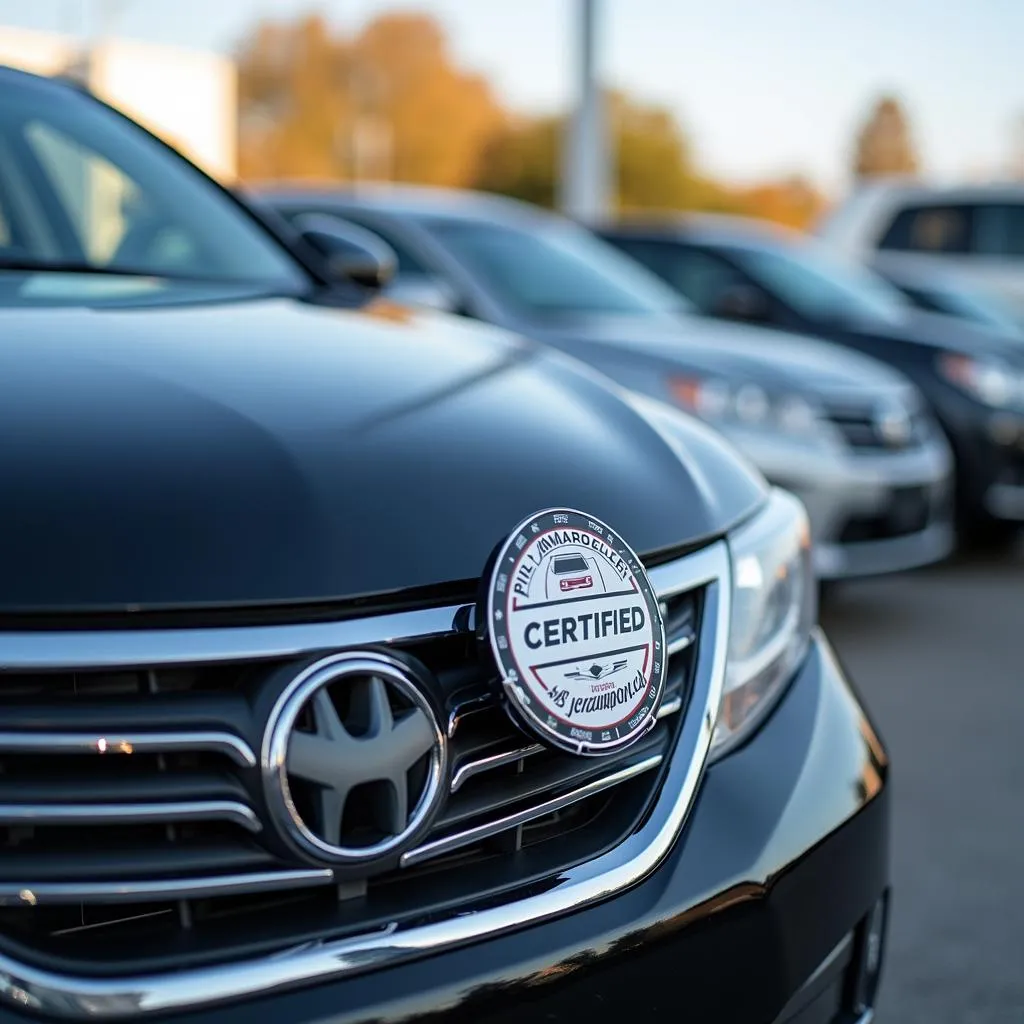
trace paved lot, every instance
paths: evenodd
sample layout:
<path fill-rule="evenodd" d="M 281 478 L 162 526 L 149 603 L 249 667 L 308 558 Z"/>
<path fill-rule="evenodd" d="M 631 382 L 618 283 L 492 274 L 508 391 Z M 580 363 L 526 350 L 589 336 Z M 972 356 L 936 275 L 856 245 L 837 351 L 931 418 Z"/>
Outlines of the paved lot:
<path fill-rule="evenodd" d="M 1024 1021 L 1024 551 L 1010 557 L 963 560 L 919 574 L 852 585 L 839 591 L 823 615 L 828 632 L 863 693 L 893 758 L 895 904 L 878 1024 L 1001 1024 Z"/>

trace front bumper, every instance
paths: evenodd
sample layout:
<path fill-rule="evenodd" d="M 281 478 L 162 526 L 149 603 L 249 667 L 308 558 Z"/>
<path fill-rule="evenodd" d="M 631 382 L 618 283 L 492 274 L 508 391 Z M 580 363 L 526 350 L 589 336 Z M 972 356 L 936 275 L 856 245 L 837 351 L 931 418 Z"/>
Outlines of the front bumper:
<path fill-rule="evenodd" d="M 936 388 L 933 403 L 938 409 L 955 454 L 956 464 L 956 494 L 958 511 L 969 520 L 988 519 L 1024 525 L 1024 412 L 994 410 L 981 405 L 949 387 Z"/>
<path fill-rule="evenodd" d="M 952 552 L 955 541 L 952 500 L 953 482 L 953 457 L 945 440 L 936 436 L 916 448 L 900 452 L 855 453 L 849 450 L 805 449 L 776 444 L 774 440 L 730 437 L 772 483 L 797 494 L 807 509 L 815 544 L 815 568 L 820 578 L 828 580 L 869 576 L 910 569 L 940 561 Z"/>
<path fill-rule="evenodd" d="M 525 1018 L 570 1024 L 582 1020 L 642 1019 L 648 1024 L 680 1020 L 813 1024 L 847 1024 L 866 1011 L 853 1005 L 852 992 L 864 942 L 864 922 L 888 886 L 888 812 L 886 754 L 823 636 L 817 636 L 805 665 L 776 710 L 750 742 L 708 769 L 684 832 L 662 864 L 641 883 L 583 911 L 384 970 L 165 1019 L 186 1019 L 197 1024 L 249 1024 L 261 1020 L 292 1024 L 368 1024 L 372 1021 L 513 1024 Z M 38 1019 L 0 1010 L 0 1023 Z"/>

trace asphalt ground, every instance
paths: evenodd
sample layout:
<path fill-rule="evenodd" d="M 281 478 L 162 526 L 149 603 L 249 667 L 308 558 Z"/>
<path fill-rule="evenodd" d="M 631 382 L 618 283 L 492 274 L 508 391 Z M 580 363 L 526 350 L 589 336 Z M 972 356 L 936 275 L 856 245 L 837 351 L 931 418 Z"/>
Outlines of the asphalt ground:
<path fill-rule="evenodd" d="M 821 615 L 827 632 L 856 684 L 890 752 L 893 801 L 893 903 L 886 964 L 876 1024 L 1005 1024 L 1024 1021 L 1024 549 L 1004 554 L 966 557 L 920 572 L 845 585 L 830 597 Z"/>

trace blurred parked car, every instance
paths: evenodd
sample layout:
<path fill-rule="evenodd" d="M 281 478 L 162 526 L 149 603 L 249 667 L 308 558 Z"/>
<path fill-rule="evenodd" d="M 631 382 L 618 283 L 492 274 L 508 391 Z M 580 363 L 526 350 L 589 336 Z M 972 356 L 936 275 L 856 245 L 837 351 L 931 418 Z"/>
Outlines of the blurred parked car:
<path fill-rule="evenodd" d="M 691 416 L 628 393 L 576 361 L 504 331 L 367 296 L 374 260 L 349 233 L 332 243 L 324 223 L 302 237 L 276 231 L 194 166 L 116 111 L 67 86 L 0 68 L 0 480 L 0 904 L 0 1022 L 176 1020 L 190 1024 L 361 1024 L 418 1020 L 444 1024 L 638 1017 L 651 1024 L 675 1024 L 682 1004 L 699 1021 L 869 1021 L 884 957 L 889 871 L 888 755 L 817 624 L 806 512 Z M 597 600 L 578 592 L 597 578 L 611 584 Z"/>
<path fill-rule="evenodd" d="M 921 389 L 952 444 L 956 460 L 958 526 L 964 542 L 999 546 L 1014 539 L 1024 523 L 1024 350 L 1018 340 L 956 318 L 918 310 L 902 293 L 859 263 L 841 257 L 820 241 L 765 223 L 729 217 L 702 216 L 661 225 L 625 224 L 604 228 L 601 234 L 668 281 L 707 315 L 825 338 L 885 361 L 908 376 Z M 763 343 L 770 352 L 774 335 L 764 335 Z"/>
<path fill-rule="evenodd" d="M 260 198 L 298 226 L 331 213 L 379 234 L 397 253 L 398 271 L 392 296 L 452 310 L 513 329 L 583 360 L 630 389 L 672 403 L 711 422 L 773 481 L 799 494 L 811 514 L 820 576 L 832 579 L 903 569 L 944 558 L 952 546 L 948 492 L 951 460 L 947 445 L 906 379 L 878 363 L 828 345 L 777 332 L 766 347 L 761 333 L 742 326 L 717 325 L 692 314 L 689 304 L 643 268 L 580 227 L 533 206 L 493 196 L 422 189 L 363 189 L 355 192 L 262 188 Z"/>
<path fill-rule="evenodd" d="M 1018 319 L 1024 323 L 1024 184 L 977 185 L 953 187 L 933 187 L 918 183 L 902 181 L 865 186 L 824 218 L 815 231 L 827 242 L 850 255 L 871 262 L 883 270 L 947 271 L 969 286 L 1001 297 L 1013 308 Z"/>
<path fill-rule="evenodd" d="M 886 280 L 901 291 L 914 305 L 923 310 L 953 316 L 1004 335 L 1024 339 L 1024 329 L 1014 314 L 1011 306 L 1000 298 L 964 283 L 954 275 L 942 270 L 879 265 L 877 261 L 870 266 Z"/>

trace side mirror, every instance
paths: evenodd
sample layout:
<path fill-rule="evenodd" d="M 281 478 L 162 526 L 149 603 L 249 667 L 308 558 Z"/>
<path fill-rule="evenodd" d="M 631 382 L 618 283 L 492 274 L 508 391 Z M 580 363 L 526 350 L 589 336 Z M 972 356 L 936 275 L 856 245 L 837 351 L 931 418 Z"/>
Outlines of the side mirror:
<path fill-rule="evenodd" d="M 292 225 L 303 241 L 323 258 L 331 278 L 348 281 L 372 290 L 381 290 L 392 280 L 397 266 L 397 256 L 388 244 L 371 232 L 337 217 L 326 214 L 302 214 L 292 219 Z"/>
<path fill-rule="evenodd" d="M 743 283 L 730 285 L 721 291 L 712 303 L 711 312 L 716 316 L 730 319 L 754 322 L 763 322 L 770 319 L 770 302 L 767 293 L 757 286 Z"/>

